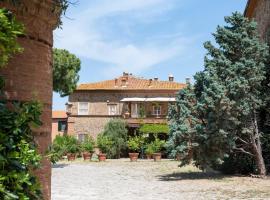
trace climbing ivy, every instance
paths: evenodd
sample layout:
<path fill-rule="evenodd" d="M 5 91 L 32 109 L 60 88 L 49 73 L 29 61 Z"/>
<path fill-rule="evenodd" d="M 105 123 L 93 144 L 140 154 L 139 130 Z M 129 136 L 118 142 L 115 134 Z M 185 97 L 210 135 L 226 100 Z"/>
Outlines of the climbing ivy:
<path fill-rule="evenodd" d="M 23 28 L 23 27 L 20 23 L 16 22 L 12 16 L 12 13 L 6 9 L 0 9 L 0 59 L 0 68 L 1 68 L 6 65 L 8 60 L 11 56 L 14 53 L 22 51 L 22 48 L 20 48 L 16 40 L 17 37 L 22 34 Z"/>
<path fill-rule="evenodd" d="M 35 177 L 31 173 L 33 169 L 39 167 L 41 157 L 39 155 L 33 138 L 32 129 L 41 125 L 41 122 L 39 118 L 41 114 L 41 105 L 37 102 L 30 102 L 26 103 L 22 102 L 10 101 L 5 100 L 3 93 L 4 81 L 2 77 L 0 77 L 0 93 L 1 97 L 0 106 L 0 199 L 7 200 L 13 199 L 34 200 L 42 199 L 40 187 Z M 16 22 L 14 18 L 10 12 L 4 9 L 0 9 L 0 68 L 3 68 L 7 63 L 12 54 L 22 51 L 16 40 L 18 36 L 23 33 L 23 26 Z"/>

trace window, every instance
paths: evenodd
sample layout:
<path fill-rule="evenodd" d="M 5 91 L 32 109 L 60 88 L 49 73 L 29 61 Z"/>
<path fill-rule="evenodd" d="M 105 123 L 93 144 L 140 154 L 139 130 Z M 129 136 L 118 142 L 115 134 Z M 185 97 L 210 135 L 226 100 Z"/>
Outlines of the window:
<path fill-rule="evenodd" d="M 136 103 L 132 103 L 131 106 L 131 117 L 134 118 L 138 118 L 138 104 Z"/>
<path fill-rule="evenodd" d="M 78 115 L 88 115 L 89 105 L 88 107 L 88 102 L 79 102 L 78 105 Z"/>
<path fill-rule="evenodd" d="M 154 105 L 153 108 L 153 115 L 158 116 L 162 115 L 161 114 L 161 106 L 159 105 Z"/>
<path fill-rule="evenodd" d="M 58 131 L 64 132 L 65 131 L 66 131 L 67 126 L 67 122 L 65 121 L 58 121 Z"/>
<path fill-rule="evenodd" d="M 108 107 L 108 111 L 109 115 L 117 115 L 117 105 L 115 104 L 109 104 Z"/>
<path fill-rule="evenodd" d="M 79 134 L 78 133 L 77 138 L 79 142 L 84 142 L 87 137 L 87 134 Z"/>

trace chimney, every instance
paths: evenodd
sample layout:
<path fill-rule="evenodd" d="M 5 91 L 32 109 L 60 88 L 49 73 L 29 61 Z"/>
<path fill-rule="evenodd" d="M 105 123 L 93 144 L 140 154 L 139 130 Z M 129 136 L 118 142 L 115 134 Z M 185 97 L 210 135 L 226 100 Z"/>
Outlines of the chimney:
<path fill-rule="evenodd" d="M 154 80 L 157 81 L 158 81 L 158 77 L 154 77 Z"/>
<path fill-rule="evenodd" d="M 152 79 L 149 79 L 149 83 L 148 86 L 151 86 L 152 82 Z"/>
<path fill-rule="evenodd" d="M 115 78 L 115 87 L 117 87 L 118 80 L 119 79 Z"/>
<path fill-rule="evenodd" d="M 129 73 L 125 72 L 123 72 L 123 76 L 125 76 L 125 77 L 129 75 Z"/>
<path fill-rule="evenodd" d="M 174 81 L 174 76 L 171 74 L 169 74 L 169 81 L 172 82 Z"/>
<path fill-rule="evenodd" d="M 190 84 L 190 78 L 188 76 L 186 79 L 186 84 Z"/>

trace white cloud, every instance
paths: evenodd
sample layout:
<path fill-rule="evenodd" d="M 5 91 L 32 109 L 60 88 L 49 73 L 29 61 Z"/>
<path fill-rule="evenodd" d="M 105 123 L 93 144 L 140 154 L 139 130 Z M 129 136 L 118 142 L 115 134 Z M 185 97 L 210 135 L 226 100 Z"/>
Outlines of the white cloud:
<path fill-rule="evenodd" d="M 157 64 L 181 54 L 182 50 L 186 47 L 187 43 L 190 42 L 188 38 L 183 37 L 177 33 L 171 38 L 166 35 L 161 35 L 159 40 L 149 38 L 149 40 L 143 43 L 139 42 L 134 42 L 126 38 L 122 38 L 117 34 L 111 34 L 108 40 L 108 31 L 106 27 L 102 30 L 100 23 L 105 19 L 108 20 L 123 20 L 128 16 L 133 19 L 129 22 L 132 27 L 132 23 L 143 23 L 143 19 L 147 23 L 150 18 L 154 19 L 158 16 L 161 16 L 172 8 L 172 4 L 173 0 L 169 1 L 165 0 L 134 0 L 130 1 L 124 0 L 113 0 L 113 4 L 111 0 L 100 0 L 98 1 L 91 1 L 85 10 L 80 11 L 74 16 L 75 20 L 65 20 L 63 30 L 57 30 L 55 33 L 55 46 L 59 48 L 64 48 L 80 56 L 99 61 L 108 63 L 108 68 L 105 73 L 111 72 L 109 74 L 118 74 L 122 71 L 126 71 L 134 73 L 139 73 Z M 128 28 L 129 24 L 125 29 L 129 32 L 133 31 Z M 117 30 L 111 30 L 113 33 L 117 33 Z M 118 30 L 120 32 L 126 30 Z"/>

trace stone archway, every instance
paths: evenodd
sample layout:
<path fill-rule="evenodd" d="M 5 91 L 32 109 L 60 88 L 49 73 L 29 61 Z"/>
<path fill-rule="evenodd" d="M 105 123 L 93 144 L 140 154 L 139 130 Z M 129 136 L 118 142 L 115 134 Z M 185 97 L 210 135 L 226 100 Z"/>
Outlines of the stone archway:
<path fill-rule="evenodd" d="M 40 152 L 43 155 L 51 141 L 51 120 L 52 98 L 52 59 L 53 29 L 55 29 L 59 18 L 58 14 L 53 13 L 53 0 L 47 0 L 42 1 L 38 0 L 20 0 L 19 4 L 15 6 L 8 3 L 0 3 L 1 8 L 7 8 L 15 14 L 17 20 L 24 24 L 25 28 L 25 36 L 18 38 L 18 41 L 24 49 L 23 53 L 17 54 L 10 59 L 8 66 L 4 69 L 0 71 L 0 74 L 4 77 L 6 82 L 5 91 L 6 96 L 10 100 L 28 101 L 33 99 L 38 100 L 43 104 L 43 113 L 41 117 L 43 124 L 39 129 L 35 131 L 34 136 Z M 43 158 L 42 162 L 42 166 L 39 170 L 35 171 L 40 180 L 45 200 L 49 200 L 51 193 L 51 164 L 47 159 Z"/>

